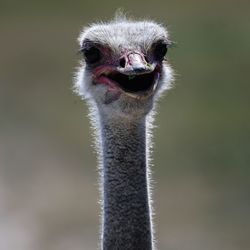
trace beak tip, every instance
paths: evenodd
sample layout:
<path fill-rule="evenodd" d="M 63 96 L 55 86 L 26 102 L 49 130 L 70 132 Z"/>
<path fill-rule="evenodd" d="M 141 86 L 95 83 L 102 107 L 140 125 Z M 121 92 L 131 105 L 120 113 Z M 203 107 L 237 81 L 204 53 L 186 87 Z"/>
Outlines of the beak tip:
<path fill-rule="evenodd" d="M 145 65 L 135 65 L 132 67 L 134 72 L 137 73 L 141 73 L 146 71 L 146 67 L 143 66 Z"/>

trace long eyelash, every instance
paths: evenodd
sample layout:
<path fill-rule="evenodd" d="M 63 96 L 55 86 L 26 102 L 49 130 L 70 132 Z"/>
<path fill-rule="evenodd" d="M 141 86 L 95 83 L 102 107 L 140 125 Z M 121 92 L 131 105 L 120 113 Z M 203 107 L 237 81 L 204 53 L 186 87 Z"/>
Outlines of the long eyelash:
<path fill-rule="evenodd" d="M 76 51 L 76 55 L 80 55 L 83 51 L 83 48 L 81 48 Z"/>
<path fill-rule="evenodd" d="M 90 47 L 98 45 L 97 44 L 97 43 L 88 39 L 86 39 L 82 42 L 81 49 L 81 50 L 86 49 Z"/>
<path fill-rule="evenodd" d="M 82 46 L 76 51 L 76 55 L 81 55 L 84 51 L 86 48 L 86 46 Z"/>
<path fill-rule="evenodd" d="M 167 43 L 167 48 L 176 48 L 177 47 L 177 43 L 173 41 L 168 40 Z"/>

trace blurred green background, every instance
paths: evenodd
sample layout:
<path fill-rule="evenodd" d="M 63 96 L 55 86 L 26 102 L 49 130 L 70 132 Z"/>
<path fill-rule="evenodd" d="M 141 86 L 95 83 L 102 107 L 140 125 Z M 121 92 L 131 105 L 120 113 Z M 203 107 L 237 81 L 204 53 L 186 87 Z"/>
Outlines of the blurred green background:
<path fill-rule="evenodd" d="M 152 18 L 167 25 L 171 35 L 177 46 L 169 51 L 169 59 L 177 74 L 175 86 L 160 102 L 156 121 L 154 159 L 153 169 L 155 182 L 154 195 L 156 232 L 159 250 L 250 250 L 250 149 L 250 118 L 249 114 L 250 94 L 249 74 L 250 70 L 250 2 L 242 0 L 237 1 L 221 0 L 200 1 L 196 0 L 184 1 L 127 1 L 123 3 L 116 1 L 109 1 L 23 0 L 0 0 L 0 250 L 96 250 L 98 243 L 99 212 L 96 161 L 85 103 L 72 93 L 72 78 L 79 61 L 76 39 L 83 26 L 93 21 L 110 19 L 117 8 L 122 7 L 130 14 L 136 17 Z"/>

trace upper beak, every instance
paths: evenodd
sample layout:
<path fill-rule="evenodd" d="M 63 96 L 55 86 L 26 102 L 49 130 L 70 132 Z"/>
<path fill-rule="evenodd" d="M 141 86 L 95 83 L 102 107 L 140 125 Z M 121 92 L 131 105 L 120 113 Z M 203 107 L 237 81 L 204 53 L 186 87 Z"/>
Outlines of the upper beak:
<path fill-rule="evenodd" d="M 145 56 L 142 53 L 138 52 L 128 52 L 130 53 L 126 53 L 123 57 L 120 58 L 120 66 L 117 68 L 119 72 L 128 75 L 136 75 L 148 73 L 152 72 L 155 68 L 156 65 L 148 63 L 146 60 Z"/>

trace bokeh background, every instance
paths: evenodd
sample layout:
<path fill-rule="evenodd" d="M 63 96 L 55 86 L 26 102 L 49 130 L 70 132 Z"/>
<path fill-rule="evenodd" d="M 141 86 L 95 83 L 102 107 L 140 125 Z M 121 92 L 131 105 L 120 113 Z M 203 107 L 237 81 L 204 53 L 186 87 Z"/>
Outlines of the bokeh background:
<path fill-rule="evenodd" d="M 154 159 L 153 169 L 155 182 L 154 199 L 156 230 L 159 250 L 250 250 L 250 119 L 249 115 L 250 95 L 249 73 L 250 69 L 250 2 L 242 0 L 235 1 L 223 0 L 128 1 L 121 3 L 109 0 L 105 1 L 27 0 L 0 0 L 0 250 L 95 250 L 98 245 L 99 212 L 96 161 L 85 103 L 72 93 L 72 78 L 79 61 L 76 39 L 83 26 L 90 22 L 110 19 L 117 8 L 122 7 L 130 14 L 136 17 L 149 17 L 168 25 L 172 40 L 176 42 L 176 47 L 170 50 L 168 56 L 177 73 L 175 87 L 161 100 L 156 121 Z"/>

